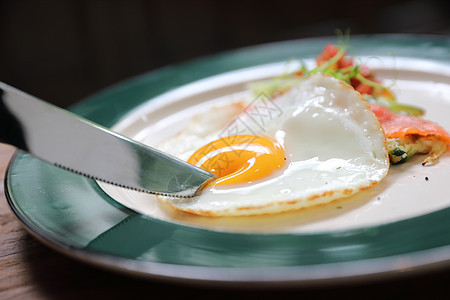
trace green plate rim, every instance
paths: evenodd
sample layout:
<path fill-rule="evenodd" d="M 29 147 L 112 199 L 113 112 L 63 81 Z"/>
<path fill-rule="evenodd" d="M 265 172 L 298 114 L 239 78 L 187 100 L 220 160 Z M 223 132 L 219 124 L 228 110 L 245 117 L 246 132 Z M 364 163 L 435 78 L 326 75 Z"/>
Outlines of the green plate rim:
<path fill-rule="evenodd" d="M 46 244 L 68 255 L 103 267 L 147 277 L 203 283 L 257 283 L 268 282 L 280 284 L 321 282 L 333 280 L 391 275 L 446 266 L 450 260 L 449 208 L 418 217 L 387 224 L 358 229 L 309 234 L 246 234 L 218 232 L 184 226 L 153 219 L 139 215 L 115 203 L 92 181 L 45 164 L 22 152 L 18 152 L 12 160 L 6 173 L 5 190 L 9 205 L 17 217 L 28 231 Z M 328 42 L 336 42 L 336 37 L 326 37 L 288 41 L 250 47 L 219 54 L 168 67 L 138 76 L 100 92 L 72 107 L 72 111 L 104 126 L 111 126 L 153 97 L 197 80 L 237 69 L 286 60 L 295 52 L 297 58 L 311 58 Z M 23 174 L 23 170 L 50 177 L 53 185 L 61 180 L 84 187 L 83 193 L 97 199 L 97 204 L 129 220 L 125 225 L 115 219 L 111 224 L 120 226 L 121 232 L 107 230 L 107 234 L 101 235 L 85 245 L 72 241 L 70 236 L 62 236 L 46 228 L 46 215 L 37 217 L 33 214 L 42 209 L 31 206 L 30 200 L 23 195 L 36 194 L 36 189 L 42 189 L 42 177 Z M 350 44 L 364 55 L 376 55 L 379 50 L 388 51 L 394 47 L 397 56 L 428 59 L 446 64 L 450 64 L 450 38 L 441 36 L 396 35 L 371 35 L 367 36 L 352 36 Z M 200 257 L 186 263 L 173 253 L 154 260 L 143 259 L 130 249 L 110 250 L 116 236 L 129 234 L 127 226 L 132 230 L 145 228 L 169 233 L 175 245 L 182 245 Z M 152 233 L 147 236 L 150 241 L 168 241 L 164 234 L 156 235 Z M 159 246 L 141 242 L 138 247 L 152 249 Z M 255 258 L 248 254 L 261 249 L 265 250 Z M 49 200 L 44 196 L 33 196 L 44 203 Z M 277 257 L 284 254 L 289 257 L 284 259 Z M 205 257 L 212 260 L 208 263 L 204 262 Z M 303 253 L 295 255 L 295 250 Z M 19 189 L 25 185 L 27 190 Z M 217 262 L 222 256 L 224 261 Z"/>

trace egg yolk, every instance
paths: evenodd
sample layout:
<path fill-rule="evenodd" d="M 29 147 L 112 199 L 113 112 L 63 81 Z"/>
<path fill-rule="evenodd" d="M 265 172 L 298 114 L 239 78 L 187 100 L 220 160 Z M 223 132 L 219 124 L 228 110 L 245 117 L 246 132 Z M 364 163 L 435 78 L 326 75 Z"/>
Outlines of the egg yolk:
<path fill-rule="evenodd" d="M 285 154 L 281 145 L 276 141 L 265 137 L 250 135 L 235 135 L 216 140 L 206 145 L 199 149 L 188 159 L 188 163 L 190 163 L 214 174 L 219 178 L 208 185 L 220 185 L 247 184 L 252 182 L 269 176 L 283 166 L 285 162 Z"/>

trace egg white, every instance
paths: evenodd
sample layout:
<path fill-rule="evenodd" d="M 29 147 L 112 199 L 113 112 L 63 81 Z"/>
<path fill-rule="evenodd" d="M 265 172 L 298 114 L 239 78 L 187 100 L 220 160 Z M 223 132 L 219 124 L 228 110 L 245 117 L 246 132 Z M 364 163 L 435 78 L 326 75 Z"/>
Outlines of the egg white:
<path fill-rule="evenodd" d="M 238 132 L 265 136 L 275 139 L 284 146 L 287 160 L 283 169 L 262 180 L 243 185 L 229 187 L 219 186 L 206 189 L 198 197 L 187 199 L 160 197 L 161 200 L 179 210 L 201 215 L 214 216 L 233 216 L 283 212 L 325 203 L 341 198 L 348 197 L 362 190 L 372 187 L 381 181 L 387 173 L 389 165 L 385 136 L 381 126 L 359 93 L 343 82 L 332 77 L 320 74 L 316 74 L 307 78 L 284 94 L 274 99 L 263 99 L 264 105 L 259 105 L 256 97 L 254 106 L 243 112 L 236 109 L 237 105 L 230 105 L 227 109 L 223 108 L 207 116 L 196 116 L 186 131 L 160 146 L 162 150 L 186 160 L 197 149 L 215 139 Z M 201 135 L 191 128 L 202 128 Z M 214 117 L 214 127 L 210 124 L 212 114 Z"/>

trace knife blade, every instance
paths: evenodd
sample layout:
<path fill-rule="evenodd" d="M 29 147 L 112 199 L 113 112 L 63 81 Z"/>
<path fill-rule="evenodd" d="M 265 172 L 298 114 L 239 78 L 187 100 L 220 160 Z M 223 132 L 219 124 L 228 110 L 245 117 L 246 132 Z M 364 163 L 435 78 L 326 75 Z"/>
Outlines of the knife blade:
<path fill-rule="evenodd" d="M 203 185 L 213 179 L 215 175 L 162 152 L 114 132 L 104 127 L 14 88 L 0 81 L 0 141 L 13 145 L 29 153 L 39 159 L 75 173 L 97 180 L 123 187 L 152 194 L 185 198 L 195 196 Z"/>

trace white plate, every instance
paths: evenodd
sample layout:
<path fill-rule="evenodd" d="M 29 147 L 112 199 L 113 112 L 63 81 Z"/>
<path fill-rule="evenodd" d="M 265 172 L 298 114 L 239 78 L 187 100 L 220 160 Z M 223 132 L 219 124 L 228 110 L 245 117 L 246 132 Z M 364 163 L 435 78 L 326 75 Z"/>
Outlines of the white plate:
<path fill-rule="evenodd" d="M 217 218 L 203 217 L 177 211 L 160 202 L 156 197 L 100 183 L 101 187 L 114 199 L 133 210 L 157 219 L 212 230 L 249 233 L 310 233 L 352 229 L 385 224 L 418 216 L 442 209 L 450 206 L 450 197 L 439 197 L 450 194 L 450 185 L 446 183 L 450 177 L 450 154 L 445 154 L 435 165 L 423 167 L 420 162 L 424 157 L 419 155 L 407 163 L 391 167 L 388 176 L 378 185 L 357 195 L 325 205 L 274 215 L 243 217 L 223 217 Z M 241 99 L 249 93 L 245 84 L 257 80 L 277 76 L 288 70 L 293 70 L 300 64 L 296 61 L 269 64 L 225 73 L 195 82 L 161 95 L 128 115 L 112 128 L 131 138 L 155 147 L 160 143 L 181 131 L 191 119 L 193 115 L 207 111 L 211 107 Z M 425 118 L 438 123 L 445 128 L 450 129 L 450 68 L 429 60 L 397 57 L 359 57 L 361 61 L 370 67 L 385 84 L 391 85 L 398 102 L 417 106 L 426 109 Z M 313 65 L 313 60 L 305 60 L 307 65 Z"/>

